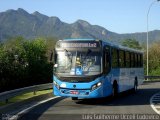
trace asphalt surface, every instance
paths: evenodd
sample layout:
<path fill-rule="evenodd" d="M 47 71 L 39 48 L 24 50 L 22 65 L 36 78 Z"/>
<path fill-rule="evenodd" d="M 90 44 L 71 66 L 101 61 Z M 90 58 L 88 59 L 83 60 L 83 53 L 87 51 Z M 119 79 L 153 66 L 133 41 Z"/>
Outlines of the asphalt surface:
<path fill-rule="evenodd" d="M 138 120 L 138 116 L 140 118 L 145 117 L 142 115 L 158 115 L 152 108 L 150 104 L 150 99 L 155 93 L 160 92 L 160 82 L 155 82 L 153 83 L 145 83 L 142 85 L 138 86 L 138 90 L 135 94 L 131 91 L 129 91 L 122 93 L 116 98 L 109 97 L 101 99 L 92 99 L 84 100 L 72 101 L 71 98 L 65 98 L 63 97 L 57 98 L 46 103 L 40 105 L 34 108 L 28 112 L 19 116 L 19 120 L 53 120 L 57 119 L 58 120 L 70 120 L 95 119 L 113 119 L 111 118 L 113 114 L 115 118 L 117 114 L 117 120 L 120 115 L 122 120 L 123 118 L 127 119 L 136 117 Z M 160 117 L 155 117 L 159 119 Z M 106 114 L 105 118 L 104 117 Z"/>

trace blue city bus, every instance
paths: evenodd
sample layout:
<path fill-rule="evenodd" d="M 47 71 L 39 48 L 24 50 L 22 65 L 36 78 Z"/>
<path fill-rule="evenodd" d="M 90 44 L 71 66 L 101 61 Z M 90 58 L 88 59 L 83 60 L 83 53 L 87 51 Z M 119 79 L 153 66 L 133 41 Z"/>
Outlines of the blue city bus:
<path fill-rule="evenodd" d="M 118 45 L 108 41 L 92 39 L 66 39 L 62 40 L 58 40 L 55 46 L 54 57 L 54 68 L 53 83 L 54 95 L 59 96 L 66 96 L 70 97 L 74 100 L 83 98 L 97 98 L 106 97 L 111 95 L 115 96 L 119 93 L 128 90 L 132 89 L 135 91 L 137 90 L 137 86 L 143 83 L 144 78 L 143 59 L 143 52 L 138 50 L 133 49 Z"/>

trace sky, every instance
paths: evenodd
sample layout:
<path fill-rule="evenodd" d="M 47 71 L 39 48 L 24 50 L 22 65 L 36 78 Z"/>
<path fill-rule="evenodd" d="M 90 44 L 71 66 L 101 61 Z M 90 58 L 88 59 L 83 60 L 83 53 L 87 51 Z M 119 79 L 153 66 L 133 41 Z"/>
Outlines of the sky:
<path fill-rule="evenodd" d="M 149 7 L 152 2 L 157 0 L 0 0 L 0 12 L 3 12 L 9 9 L 12 9 L 17 10 L 18 8 L 22 8 L 28 12 L 31 13 L 37 11 L 48 16 L 54 16 L 59 17 L 61 21 L 68 23 L 73 23 L 78 20 L 81 19 L 87 21 L 91 24 L 94 25 L 98 25 L 103 27 L 110 31 L 118 33 L 129 33 L 142 32 L 146 32 L 147 30 L 147 14 Z M 149 14 L 148 18 L 149 20 L 149 31 L 154 30 L 160 30 L 160 2 L 155 2 L 151 8 Z"/>

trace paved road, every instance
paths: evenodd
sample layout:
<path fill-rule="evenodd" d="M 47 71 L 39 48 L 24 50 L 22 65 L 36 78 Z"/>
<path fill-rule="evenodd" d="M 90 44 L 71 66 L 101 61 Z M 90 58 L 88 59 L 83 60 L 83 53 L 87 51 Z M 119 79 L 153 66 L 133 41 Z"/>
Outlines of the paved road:
<path fill-rule="evenodd" d="M 132 93 L 131 91 L 121 94 L 118 98 L 114 99 L 110 97 L 109 97 L 102 99 L 79 100 L 77 102 L 73 101 L 69 98 L 65 98 L 59 97 L 61 98 L 56 98 L 56 100 L 52 100 L 46 103 L 40 105 L 36 107 L 27 113 L 21 116 L 20 119 L 25 120 L 34 120 L 38 119 L 40 120 L 59 119 L 59 120 L 63 118 L 64 120 L 71 119 L 94 119 L 95 115 L 101 114 L 100 118 L 103 114 L 106 115 L 110 115 L 114 114 L 119 115 L 128 114 L 132 115 L 143 114 L 155 114 L 156 116 L 156 112 L 151 108 L 150 103 L 150 99 L 152 95 L 160 91 L 160 82 L 156 82 L 154 83 L 144 83 L 143 85 L 139 86 L 139 91 L 138 89 L 137 93 Z"/>

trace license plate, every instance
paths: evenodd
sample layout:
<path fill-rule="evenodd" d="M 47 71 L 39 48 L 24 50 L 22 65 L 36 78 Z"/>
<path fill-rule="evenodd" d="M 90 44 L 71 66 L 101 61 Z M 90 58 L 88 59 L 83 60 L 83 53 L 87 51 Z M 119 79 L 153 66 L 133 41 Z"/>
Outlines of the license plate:
<path fill-rule="evenodd" d="M 78 91 L 70 91 L 70 94 L 78 94 Z"/>

